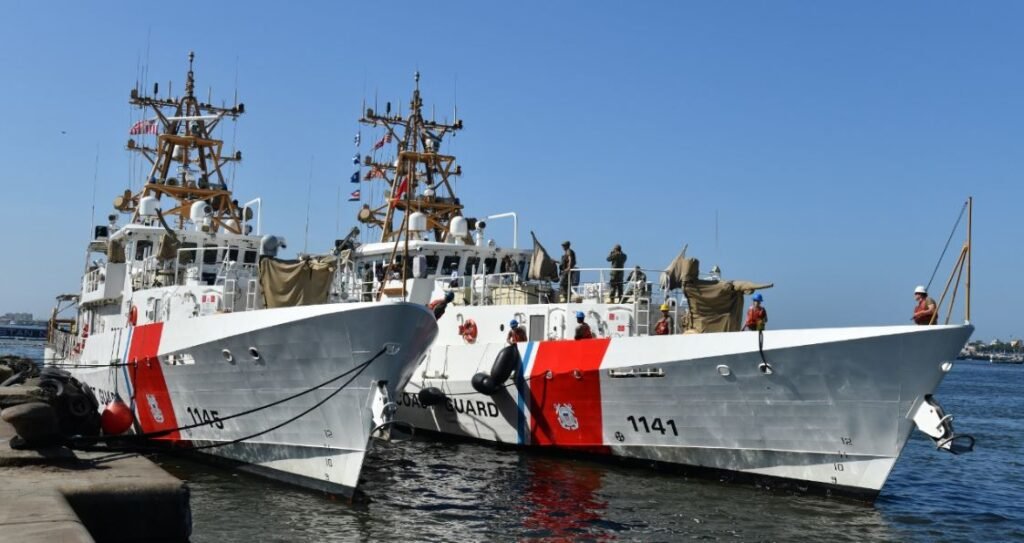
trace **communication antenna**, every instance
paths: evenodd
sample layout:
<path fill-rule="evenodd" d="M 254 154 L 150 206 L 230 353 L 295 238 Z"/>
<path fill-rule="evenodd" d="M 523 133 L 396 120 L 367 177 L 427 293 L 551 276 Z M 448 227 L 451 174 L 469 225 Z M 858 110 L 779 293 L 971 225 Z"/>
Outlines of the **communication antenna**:
<path fill-rule="evenodd" d="M 306 218 L 304 240 L 303 253 L 307 253 L 308 243 L 308 239 L 310 216 L 311 197 L 312 189 L 313 170 L 314 160 L 314 156 L 311 156 L 310 163 L 310 169 L 308 185 Z"/>

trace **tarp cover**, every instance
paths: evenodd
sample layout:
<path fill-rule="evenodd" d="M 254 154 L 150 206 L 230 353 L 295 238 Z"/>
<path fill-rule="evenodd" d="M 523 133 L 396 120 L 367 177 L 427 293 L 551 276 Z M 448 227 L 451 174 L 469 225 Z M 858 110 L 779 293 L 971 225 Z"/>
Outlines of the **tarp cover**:
<path fill-rule="evenodd" d="M 556 281 L 559 279 L 557 262 L 552 259 L 537 239 L 534 233 L 531 230 L 531 236 L 533 240 L 533 253 L 530 262 L 528 277 L 531 280 L 543 280 Z"/>
<path fill-rule="evenodd" d="M 744 295 L 759 290 L 773 287 L 772 283 L 755 283 L 747 281 L 721 281 L 694 279 L 687 279 L 682 287 L 689 305 L 691 330 L 701 333 L 737 331 L 742 329 L 744 306 Z M 695 259 L 685 259 L 693 262 L 684 265 L 683 269 L 696 278 L 698 265 Z"/>
<path fill-rule="evenodd" d="M 699 260 L 685 258 L 686 248 L 684 247 L 680 254 L 672 261 L 662 274 L 660 280 L 661 287 L 666 290 L 672 290 L 680 288 L 688 281 L 696 280 L 698 276 Z"/>
<path fill-rule="evenodd" d="M 327 303 L 336 261 L 335 257 L 327 256 L 297 260 L 283 260 L 267 257 L 263 258 L 259 264 L 260 283 L 267 308 L 287 307 Z"/>
<path fill-rule="evenodd" d="M 125 262 L 125 249 L 123 241 L 112 239 L 108 241 L 107 254 L 108 263 L 112 264 Z"/>
<path fill-rule="evenodd" d="M 177 252 L 180 247 L 180 242 L 176 236 L 165 232 L 161 237 L 158 247 L 157 254 L 157 259 L 163 261 L 174 260 L 177 256 Z"/>

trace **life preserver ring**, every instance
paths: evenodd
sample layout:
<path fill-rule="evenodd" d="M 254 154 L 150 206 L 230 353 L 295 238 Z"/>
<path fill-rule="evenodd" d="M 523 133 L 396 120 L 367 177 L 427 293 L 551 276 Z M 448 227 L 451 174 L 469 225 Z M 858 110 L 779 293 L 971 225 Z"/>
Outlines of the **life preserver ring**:
<path fill-rule="evenodd" d="M 83 339 L 88 337 L 89 335 L 89 324 L 85 323 L 82 328 L 82 337 Z"/>
<path fill-rule="evenodd" d="M 128 315 L 128 325 L 135 326 L 137 322 L 137 308 L 134 304 L 130 308 Z"/>
<path fill-rule="evenodd" d="M 466 343 L 472 344 L 476 341 L 478 334 L 478 328 L 474 320 L 468 318 L 459 328 L 461 335 Z"/>

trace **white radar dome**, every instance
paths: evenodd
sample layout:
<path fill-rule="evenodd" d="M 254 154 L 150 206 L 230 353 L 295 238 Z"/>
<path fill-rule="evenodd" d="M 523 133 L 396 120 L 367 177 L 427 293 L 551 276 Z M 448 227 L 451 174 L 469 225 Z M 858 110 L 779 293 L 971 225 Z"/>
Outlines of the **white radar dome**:
<path fill-rule="evenodd" d="M 140 199 L 138 208 L 138 212 L 140 216 L 155 217 L 157 212 L 160 208 L 159 200 L 153 196 L 145 196 Z"/>
<path fill-rule="evenodd" d="M 190 218 L 193 222 L 198 223 L 209 217 L 212 213 L 212 208 L 206 201 L 194 202 L 190 209 Z"/>
<path fill-rule="evenodd" d="M 409 229 L 413 232 L 424 232 L 427 228 L 427 218 L 425 214 L 421 212 L 413 212 L 409 218 Z"/>
<path fill-rule="evenodd" d="M 450 231 L 451 235 L 461 239 L 468 236 L 468 221 L 463 217 L 457 216 L 451 220 L 450 227 Z"/>

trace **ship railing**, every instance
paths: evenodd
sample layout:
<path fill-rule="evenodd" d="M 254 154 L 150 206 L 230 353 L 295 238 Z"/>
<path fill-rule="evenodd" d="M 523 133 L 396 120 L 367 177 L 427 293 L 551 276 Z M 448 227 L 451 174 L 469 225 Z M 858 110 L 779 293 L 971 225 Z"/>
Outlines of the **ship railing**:
<path fill-rule="evenodd" d="M 49 331 L 48 343 L 55 354 L 56 358 L 64 360 L 69 359 L 76 359 L 80 355 L 80 351 L 77 336 L 55 327 L 51 327 Z"/>
<path fill-rule="evenodd" d="M 461 305 L 500 305 L 546 303 L 547 299 L 540 301 L 541 296 L 536 288 L 532 288 L 521 281 L 519 273 L 515 272 L 504 272 L 506 273 L 477 274 L 449 277 L 439 277 L 434 280 L 434 292 L 453 291 L 456 297 L 455 303 Z"/>
<path fill-rule="evenodd" d="M 87 294 L 99 290 L 104 281 L 104 277 L 103 268 L 99 267 L 90 271 L 83 276 L 83 294 Z"/>

